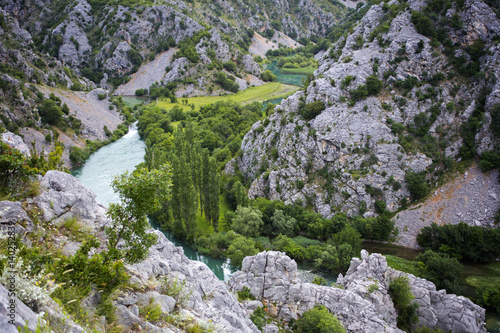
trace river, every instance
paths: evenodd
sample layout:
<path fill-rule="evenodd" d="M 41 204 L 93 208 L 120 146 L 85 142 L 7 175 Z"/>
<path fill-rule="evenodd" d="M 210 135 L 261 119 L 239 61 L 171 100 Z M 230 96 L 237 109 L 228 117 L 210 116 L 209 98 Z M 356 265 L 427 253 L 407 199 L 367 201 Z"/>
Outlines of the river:
<path fill-rule="evenodd" d="M 108 145 L 101 148 L 91 155 L 91 156 L 82 167 L 74 170 L 72 174 L 95 193 L 98 201 L 107 206 L 111 203 L 116 203 L 120 201 L 118 194 L 113 191 L 111 184 L 114 177 L 126 171 L 130 171 L 134 170 L 136 166 L 144 161 L 145 145 L 144 141 L 140 138 L 136 128 L 132 127 L 127 134 L 118 140 Z M 171 241 L 177 246 L 183 247 L 184 253 L 189 259 L 203 262 L 214 272 L 219 279 L 227 281 L 236 269 L 230 265 L 228 260 L 224 260 L 205 256 L 198 253 L 188 245 L 177 239 L 167 232 L 163 232 L 167 237 Z M 159 231 L 159 226 L 151 221 L 152 226 Z"/>

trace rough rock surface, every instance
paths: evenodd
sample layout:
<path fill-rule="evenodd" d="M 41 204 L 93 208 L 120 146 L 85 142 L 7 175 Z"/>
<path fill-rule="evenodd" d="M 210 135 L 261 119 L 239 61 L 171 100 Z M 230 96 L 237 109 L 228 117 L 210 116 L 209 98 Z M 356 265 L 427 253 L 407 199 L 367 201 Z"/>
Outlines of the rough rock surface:
<path fill-rule="evenodd" d="M 311 204 L 317 212 L 328 218 L 339 212 L 355 215 L 360 213 L 359 207 L 365 203 L 368 210 L 365 216 L 373 216 L 375 200 L 384 200 L 389 211 L 396 211 L 401 205 L 402 200 L 410 200 L 410 193 L 405 182 L 406 171 L 420 172 L 428 170 L 430 166 L 437 163 L 435 157 L 423 148 L 407 149 L 392 129 L 390 120 L 411 127 L 415 118 L 420 113 L 428 114 L 431 107 L 438 110 L 437 118 L 427 132 L 433 140 L 444 145 L 443 154 L 448 158 L 458 160 L 458 152 L 462 142 L 459 129 L 475 109 L 475 100 L 480 94 L 481 84 L 466 86 L 453 79 L 441 81 L 438 87 L 433 87 L 427 80 L 435 74 L 446 72 L 448 65 L 443 56 L 429 45 L 430 40 L 416 31 L 408 10 L 400 12 L 390 23 L 388 32 L 379 34 L 381 44 L 376 37 L 371 42 L 370 35 L 383 19 L 384 11 L 380 5 L 373 5 L 347 38 L 342 38 L 323 55 L 314 79 L 304 92 L 297 92 L 277 106 L 266 127 L 263 122 L 256 123 L 243 139 L 241 147 L 243 153 L 233 161 L 251 185 L 248 193 L 250 197 L 264 197 L 289 203 L 298 202 Z M 462 14 L 471 25 L 495 30 L 500 21 L 495 15 L 481 14 L 479 9 L 484 7 L 468 2 Z M 371 74 L 376 76 L 386 84 L 377 97 L 370 97 L 351 103 L 350 91 L 363 85 Z M 317 101 L 324 102 L 325 109 L 311 120 L 306 120 L 298 113 L 303 105 Z M 476 137 L 477 142 L 490 149 L 499 143 L 494 139 L 489 134 L 488 112 L 483 127 Z M 492 46 L 492 54 L 480 59 L 485 72 L 500 58 L 497 46 Z M 415 86 L 406 93 L 395 84 L 414 77 L 421 85 Z M 495 89 L 488 97 L 489 105 L 494 101 L 497 93 Z M 457 40 L 466 43 L 467 36 L 457 35 Z M 382 196 L 374 195 L 371 189 L 380 190 Z M 343 84 L 348 76 L 352 77 L 352 82 Z M 416 49 L 421 40 L 423 44 L 421 51 Z M 402 186 L 392 186 L 389 180 L 398 183 Z M 273 158 L 268 153 L 275 149 Z M 362 47 L 355 44 L 363 40 Z M 455 112 L 448 111 L 455 105 Z M 487 19 L 480 21 L 486 15 Z"/>
<path fill-rule="evenodd" d="M 170 329 L 157 327 L 138 316 L 138 306 L 144 306 L 153 301 L 159 305 L 164 313 L 170 313 L 175 307 L 182 307 L 183 315 L 195 318 L 199 322 L 211 323 L 217 330 L 231 332 L 259 332 L 250 320 L 249 316 L 234 294 L 230 293 L 225 283 L 219 280 L 211 270 L 203 263 L 189 260 L 184 254 L 182 248 L 174 246 L 161 232 L 150 230 L 158 235 L 159 242 L 150 249 L 147 259 L 137 264 L 126 266 L 131 276 L 130 282 L 139 287 L 144 287 L 145 292 L 129 291 L 118 296 L 116 300 L 118 322 L 126 326 L 139 325 L 144 330 L 158 332 L 170 332 Z M 67 218 L 74 217 L 91 233 L 104 241 L 102 227 L 107 223 L 106 208 L 95 200 L 95 194 L 70 174 L 57 171 L 48 171 L 41 180 L 42 194 L 26 202 L 28 206 L 34 205 L 40 209 L 40 217 L 44 220 L 58 225 Z M 31 222 L 21 203 L 4 201 L 0 205 L 0 223 L 3 227 L 11 221 L 17 226 L 23 226 L 29 233 Z M 162 282 L 164 278 L 183 285 L 182 297 L 186 299 L 186 303 L 165 294 Z M 92 312 L 100 298 L 98 290 L 93 287 L 91 292 L 80 304 Z M 53 317 L 63 312 L 50 300 L 43 310 Z M 77 248 L 80 243 L 61 239 L 55 239 L 56 246 L 65 247 L 69 245 Z M 68 332 L 78 333 L 84 330 L 70 321 L 66 321 Z M 0 289 L 0 301 L 2 297 Z"/>
<path fill-rule="evenodd" d="M 433 283 L 387 267 L 386 258 L 379 254 L 369 255 L 364 249 L 361 254 L 362 259 L 354 258 L 345 277 L 339 276 L 337 283 L 344 288 L 329 287 L 300 282 L 296 277 L 297 269 L 295 261 L 280 252 L 264 252 L 244 259 L 242 269 L 231 277 L 229 284 L 231 290 L 238 291 L 247 286 L 252 295 L 266 303 L 271 313 L 286 320 L 299 317 L 316 304 L 322 304 L 338 317 L 348 332 L 403 332 L 396 327 L 396 312 L 388 292 L 389 282 L 402 275 L 408 276 L 412 292 L 418 305 L 419 325 L 430 327 L 439 327 L 445 331 L 462 332 L 486 332 L 484 326 L 485 310 L 463 297 L 448 294 L 443 290 L 437 291 Z M 378 288 L 370 293 L 369 287 L 375 284 Z"/>
<path fill-rule="evenodd" d="M 26 324 L 33 333 L 35 331 L 39 318 L 38 314 L 35 313 L 27 306 L 16 297 L 9 297 L 10 291 L 0 284 L 0 332 L 10 333 L 14 327 L 14 332 L 18 332 L 17 327 L 23 328 Z M 10 309 L 11 303 L 11 299 L 14 303 L 14 313 L 12 313 L 12 306 Z M 8 323 L 12 321 L 15 324 Z"/>
<path fill-rule="evenodd" d="M 22 153 L 28 156 L 30 156 L 30 150 L 21 137 L 11 132 L 7 131 L 3 133 L 2 132 L 1 139 L 2 141 L 7 144 L 12 148 L 19 150 Z"/>
<path fill-rule="evenodd" d="M 417 325 L 425 326 L 431 328 L 436 327 L 448 332 L 486 332 L 485 325 L 485 310 L 465 297 L 452 294 L 447 294 L 445 290 L 437 290 L 434 284 L 428 281 L 403 272 L 388 268 L 386 260 L 382 255 L 374 253 L 370 255 L 364 250 L 361 251 L 361 259 L 355 257 L 351 261 L 351 265 L 344 278 L 340 277 L 337 282 L 344 285 L 347 290 L 353 290 L 359 293 L 363 293 L 363 283 L 372 283 L 376 280 L 379 287 L 375 293 L 381 291 L 387 295 L 389 283 L 400 276 L 404 276 L 408 277 L 411 291 L 415 297 L 415 302 L 419 304 L 417 311 L 419 318 Z M 373 302 L 378 307 L 383 309 L 383 306 Z"/>
<path fill-rule="evenodd" d="M 427 200 L 413 208 L 398 213 L 393 219 L 399 232 L 396 244 L 411 248 L 419 248 L 416 240 L 416 236 L 421 228 L 429 226 L 433 223 L 440 225 L 445 224 L 456 224 L 463 222 L 473 226 L 484 226 L 495 227 L 493 219 L 500 207 L 500 187 L 498 183 L 498 170 L 482 173 L 476 165 L 463 174 L 459 174 L 454 180 L 436 190 Z"/>
<path fill-rule="evenodd" d="M 52 170 L 47 172 L 41 180 L 41 185 L 42 193 L 33 199 L 37 207 L 41 210 L 44 220 L 57 224 L 61 223 L 66 219 L 74 217 L 79 219 L 83 224 L 97 227 L 105 224 L 106 220 L 105 216 L 106 208 L 95 200 L 95 194 L 70 174 Z"/>
<path fill-rule="evenodd" d="M 162 81 L 166 73 L 166 67 L 171 65 L 172 56 L 178 51 L 175 48 L 158 55 L 153 61 L 147 63 L 140 67 L 138 71 L 132 75 L 132 77 L 130 81 L 118 87 L 115 92 L 116 95 L 129 96 L 135 96 L 135 91 L 138 89 L 148 89 L 153 83 Z"/>

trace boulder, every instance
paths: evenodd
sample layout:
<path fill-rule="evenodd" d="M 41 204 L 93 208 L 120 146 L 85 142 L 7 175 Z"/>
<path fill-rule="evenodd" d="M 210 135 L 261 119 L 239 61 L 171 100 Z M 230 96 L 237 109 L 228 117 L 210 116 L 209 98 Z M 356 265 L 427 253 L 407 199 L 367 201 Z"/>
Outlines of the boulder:
<path fill-rule="evenodd" d="M 31 156 L 30 150 L 23 140 L 20 136 L 8 131 L 5 132 L 1 134 L 1 140 L 11 147 L 11 148 L 19 150 L 22 153 L 27 156 Z"/>

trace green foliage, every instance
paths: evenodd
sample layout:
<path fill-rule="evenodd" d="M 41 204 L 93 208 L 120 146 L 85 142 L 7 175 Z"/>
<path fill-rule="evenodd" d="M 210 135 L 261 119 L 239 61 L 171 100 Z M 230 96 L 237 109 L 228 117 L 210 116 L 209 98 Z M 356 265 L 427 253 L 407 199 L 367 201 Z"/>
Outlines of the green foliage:
<path fill-rule="evenodd" d="M 479 305 L 485 306 L 494 309 L 498 313 L 500 313 L 500 284 L 482 284 L 476 289 L 476 293 L 479 297 L 478 301 Z"/>
<path fill-rule="evenodd" d="M 245 257 L 254 255 L 259 252 L 255 245 L 255 243 L 253 240 L 240 236 L 234 239 L 229 247 L 227 251 L 227 256 L 231 261 L 231 265 L 241 267 L 242 262 Z"/>
<path fill-rule="evenodd" d="M 314 276 L 314 277 L 311 282 L 313 284 L 324 286 L 328 285 L 327 284 L 327 281 L 322 277 L 318 276 Z"/>
<path fill-rule="evenodd" d="M 398 328 L 408 331 L 411 329 L 412 324 L 418 322 L 418 317 L 416 311 L 418 307 L 418 303 L 412 302 L 414 298 L 409 285 L 409 279 L 405 276 L 401 276 L 390 282 L 389 287 L 389 294 L 393 301 L 395 307 L 398 313 Z"/>
<path fill-rule="evenodd" d="M 277 76 L 273 74 L 270 70 L 265 70 L 261 75 L 261 79 L 265 82 L 273 82 L 277 80 Z"/>
<path fill-rule="evenodd" d="M 250 316 L 251 321 L 256 325 L 258 329 L 262 331 L 263 327 L 267 324 L 266 318 L 266 314 L 263 307 L 257 307 L 254 311 Z"/>
<path fill-rule="evenodd" d="M 349 268 L 351 259 L 355 256 L 359 254 L 359 251 L 355 251 L 350 244 L 345 243 L 337 247 L 331 245 L 327 245 L 325 249 L 321 254 L 320 258 L 315 259 L 315 265 L 317 269 L 322 270 L 345 274 Z"/>
<path fill-rule="evenodd" d="M 447 255 L 434 252 L 432 250 L 428 250 L 424 253 L 422 253 L 417 256 L 417 260 L 419 263 L 420 276 L 429 280 L 435 283 L 438 290 L 441 289 L 445 289 L 450 293 L 458 293 L 460 290 L 460 278 L 463 267 L 456 258 L 451 258 Z"/>
<path fill-rule="evenodd" d="M 500 167 L 500 152 L 498 151 L 486 151 L 481 154 L 478 165 L 483 172 L 486 172 Z"/>
<path fill-rule="evenodd" d="M 310 120 L 316 118 L 325 108 L 324 102 L 322 100 L 319 100 L 306 104 L 302 102 L 299 104 L 299 114 L 306 120 Z"/>
<path fill-rule="evenodd" d="M 61 108 L 59 104 L 55 100 L 51 99 L 47 99 L 42 102 L 42 104 L 38 106 L 38 112 L 43 122 L 53 125 L 57 125 L 58 126 L 62 124 L 63 118 L 63 113 Z"/>
<path fill-rule="evenodd" d="M 426 181 L 424 173 L 417 173 L 409 171 L 405 175 L 405 180 L 409 189 L 412 200 L 418 200 L 428 195 L 430 191 L 429 186 Z"/>
<path fill-rule="evenodd" d="M 360 85 L 355 89 L 349 90 L 350 97 L 354 102 L 362 100 L 370 96 L 375 96 L 379 93 L 383 86 L 383 82 L 373 75 L 366 78 L 366 84 Z M 349 85 L 350 81 L 346 83 L 345 81 L 349 76 L 342 81 L 342 85 Z"/>
<path fill-rule="evenodd" d="M 245 300 L 255 300 L 255 297 L 250 293 L 250 289 L 249 288 L 245 286 L 241 290 L 237 292 L 239 302 L 243 302 Z"/>
<path fill-rule="evenodd" d="M 143 96 L 147 94 L 148 92 L 148 90 L 146 89 L 137 89 L 135 92 L 135 96 Z"/>
<path fill-rule="evenodd" d="M 162 310 L 161 312 L 161 307 L 158 303 L 153 301 L 153 299 L 150 299 L 150 301 L 146 306 L 142 307 L 139 308 L 139 312 L 142 318 L 143 317 L 146 321 L 153 322 L 158 321 L 163 315 Z"/>
<path fill-rule="evenodd" d="M 447 224 L 442 226 L 439 226 L 433 223 L 430 227 L 425 227 L 421 229 L 421 233 L 417 237 L 417 241 L 419 245 L 437 252 L 442 252 L 450 254 L 462 260 L 470 262 L 479 263 L 494 262 L 500 255 L 500 230 L 468 225 L 464 223 L 460 223 L 456 225 Z"/>
<path fill-rule="evenodd" d="M 220 72 L 216 74 L 216 78 L 215 82 L 219 84 L 224 89 L 235 93 L 238 91 L 239 87 L 238 83 L 234 81 L 236 80 L 233 76 L 226 77 L 226 75 L 224 72 Z"/>
<path fill-rule="evenodd" d="M 315 305 L 313 308 L 303 313 L 302 317 L 297 320 L 292 330 L 297 333 L 344 333 L 346 332 L 341 323 L 334 314 L 331 314 L 325 306 L 321 305 Z"/>
<path fill-rule="evenodd" d="M 5 196 L 11 193 L 19 193 L 32 176 L 36 175 L 39 171 L 35 168 L 29 165 L 28 161 L 24 155 L 17 150 L 12 148 L 2 141 L 0 141 L 0 195 Z"/>
<path fill-rule="evenodd" d="M 152 233 L 147 233 L 149 226 L 146 214 L 151 214 L 160 209 L 164 201 L 168 200 L 171 196 L 171 192 L 170 188 L 172 184 L 170 166 L 166 164 L 159 169 L 149 171 L 145 168 L 137 169 L 131 174 L 127 172 L 115 178 L 112 184 L 114 190 L 119 193 L 122 203 L 120 204 L 110 204 L 107 215 L 112 219 L 111 226 L 105 229 L 108 239 L 108 254 L 110 258 L 117 259 L 123 258 L 128 262 L 133 263 L 141 261 L 146 257 L 149 247 L 156 243 L 156 235 Z M 118 246 L 119 241 L 124 241 L 124 245 Z"/>
<path fill-rule="evenodd" d="M 263 225 L 262 216 L 261 212 L 250 207 L 246 207 L 238 206 L 236 211 L 236 215 L 233 221 L 231 228 L 236 232 L 244 236 L 249 237 L 257 237 L 260 233 L 260 229 Z"/>

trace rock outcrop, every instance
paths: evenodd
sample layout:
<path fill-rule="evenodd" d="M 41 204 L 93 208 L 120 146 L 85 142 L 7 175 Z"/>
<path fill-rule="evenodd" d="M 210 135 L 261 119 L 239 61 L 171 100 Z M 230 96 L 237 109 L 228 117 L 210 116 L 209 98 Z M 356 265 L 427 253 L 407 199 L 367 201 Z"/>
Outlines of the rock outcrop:
<path fill-rule="evenodd" d="M 189 260 L 184 254 L 182 248 L 174 246 L 161 232 L 150 230 L 158 235 L 158 243 L 151 247 L 147 258 L 138 264 L 126 265 L 130 278 L 130 283 L 136 286 L 135 291 L 123 291 L 114 302 L 118 323 L 125 327 L 138 326 L 147 331 L 162 332 L 169 329 L 155 326 L 139 315 L 138 306 L 145 306 L 152 302 L 156 302 L 164 313 L 171 313 L 174 309 L 180 309 L 180 314 L 185 318 L 194 318 L 198 322 L 222 331 L 233 332 L 258 332 L 245 310 L 238 302 L 236 296 L 229 291 L 225 283 L 219 280 L 213 272 L 203 263 Z M 108 220 L 105 207 L 95 200 L 96 196 L 78 180 L 69 174 L 57 171 L 48 171 L 40 181 L 42 193 L 33 199 L 28 199 L 24 204 L 7 201 L 0 202 L 0 225 L 3 231 L 12 224 L 23 233 L 35 231 L 33 224 L 26 211 L 39 211 L 39 219 L 58 226 L 69 218 L 76 218 L 84 228 L 105 243 L 106 237 L 102 230 Z M 53 300 L 48 300 L 42 310 L 51 316 L 62 320 L 70 332 L 78 333 L 84 331 L 77 324 L 62 317 L 62 311 Z M 64 236 L 51 240 L 62 248 L 63 253 L 71 255 L 79 248 L 80 243 Z M 89 312 L 93 312 L 100 299 L 98 290 L 93 289 L 81 303 Z M 182 286 L 182 293 L 177 300 L 166 294 L 165 281 Z M 0 325 L 3 325 L 5 312 L 1 309 L 8 306 L 9 299 L 3 296 L 0 285 Z M 38 315 L 28 309 L 28 313 L 33 317 L 36 326 Z M 23 322 L 29 317 L 16 317 Z"/>
<path fill-rule="evenodd" d="M 232 291 L 239 291 L 245 287 L 249 288 L 252 295 L 267 305 L 269 313 L 285 320 L 295 319 L 317 304 L 324 305 L 338 317 L 348 332 L 403 332 L 396 327 L 397 319 L 396 311 L 388 293 L 389 283 L 399 276 L 406 275 L 418 305 L 419 325 L 432 328 L 437 327 L 445 331 L 460 332 L 486 332 L 484 326 L 485 310 L 463 297 L 448 294 L 443 290 L 436 291 L 435 285 L 429 281 L 389 268 L 384 256 L 377 254 L 368 255 L 364 249 L 361 253 L 361 259 L 353 258 L 349 269 L 345 277 L 339 276 L 336 287 L 320 286 L 308 283 L 301 283 L 296 277 L 297 269 L 296 262 L 281 252 L 263 252 L 243 260 L 242 270 L 231 277 L 229 284 Z"/>

